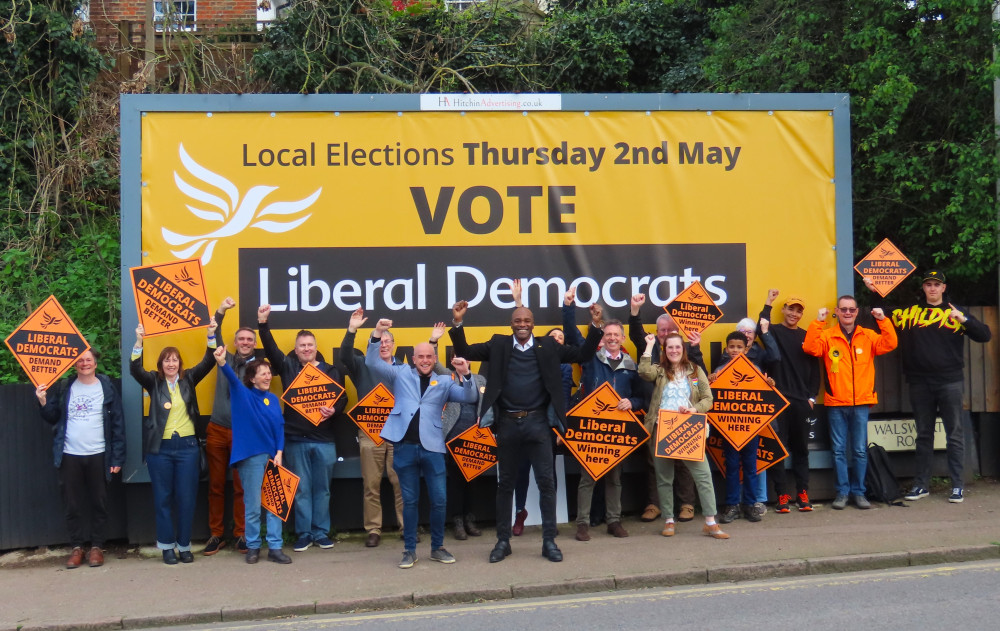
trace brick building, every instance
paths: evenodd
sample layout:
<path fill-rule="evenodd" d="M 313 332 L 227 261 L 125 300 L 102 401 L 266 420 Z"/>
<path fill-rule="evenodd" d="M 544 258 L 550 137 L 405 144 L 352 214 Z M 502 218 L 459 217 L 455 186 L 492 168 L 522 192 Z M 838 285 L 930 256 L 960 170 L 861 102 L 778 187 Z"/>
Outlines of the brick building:
<path fill-rule="evenodd" d="M 214 28 L 223 25 L 269 21 L 274 18 L 274 1 L 246 0 L 91 0 L 84 12 L 97 36 L 98 46 L 103 49 L 115 49 L 118 42 L 130 42 L 135 44 L 136 35 L 141 34 L 144 38 L 153 33 L 161 33 L 164 29 L 173 30 L 195 31 Z"/>

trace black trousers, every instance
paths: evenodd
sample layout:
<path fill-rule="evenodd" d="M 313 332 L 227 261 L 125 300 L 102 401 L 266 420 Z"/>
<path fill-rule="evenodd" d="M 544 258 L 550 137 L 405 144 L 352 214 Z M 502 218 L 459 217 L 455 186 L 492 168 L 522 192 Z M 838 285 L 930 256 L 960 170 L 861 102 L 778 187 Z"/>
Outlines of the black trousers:
<path fill-rule="evenodd" d="M 59 472 L 59 477 L 66 513 L 66 521 L 72 547 L 82 546 L 89 541 L 92 546 L 101 547 L 105 544 L 108 518 L 107 505 L 107 485 L 105 473 L 105 453 L 83 456 L 63 454 Z"/>
<path fill-rule="evenodd" d="M 446 454 L 447 488 L 447 514 L 457 518 L 465 516 L 472 513 L 473 499 L 473 491 L 472 482 L 466 480 L 451 454 Z"/>
<path fill-rule="evenodd" d="M 776 495 L 788 494 L 793 495 L 802 490 L 808 490 L 809 468 L 808 436 L 809 430 L 807 420 L 811 411 L 808 401 L 789 398 L 789 406 L 772 422 L 779 439 L 788 451 L 792 466 L 791 469 L 795 479 L 795 488 L 789 492 L 785 467 L 786 462 L 780 462 L 767 470 L 767 477 L 772 483 Z"/>
<path fill-rule="evenodd" d="M 534 471 L 540 495 L 540 509 L 543 525 L 543 539 L 554 539 L 556 535 L 556 504 L 551 437 L 552 432 L 545 411 L 539 410 L 530 413 L 522 418 L 516 418 L 501 412 L 493 428 L 497 438 L 499 477 L 496 500 L 497 540 L 510 540 L 514 493 L 521 457 L 527 457 Z"/>

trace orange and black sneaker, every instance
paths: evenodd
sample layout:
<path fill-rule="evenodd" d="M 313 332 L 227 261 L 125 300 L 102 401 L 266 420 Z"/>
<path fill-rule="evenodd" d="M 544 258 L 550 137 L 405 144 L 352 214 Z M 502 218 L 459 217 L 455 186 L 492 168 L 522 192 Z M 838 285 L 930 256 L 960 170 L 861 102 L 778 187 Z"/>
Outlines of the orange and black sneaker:
<path fill-rule="evenodd" d="M 789 513 L 790 511 L 789 503 L 791 499 L 791 496 L 787 494 L 781 494 L 778 498 L 778 502 L 776 508 L 776 512 L 782 514 Z"/>
<path fill-rule="evenodd" d="M 809 512 L 813 510 L 812 504 L 810 502 L 808 496 L 807 491 L 803 489 L 798 492 L 797 497 L 797 504 L 799 512 Z"/>

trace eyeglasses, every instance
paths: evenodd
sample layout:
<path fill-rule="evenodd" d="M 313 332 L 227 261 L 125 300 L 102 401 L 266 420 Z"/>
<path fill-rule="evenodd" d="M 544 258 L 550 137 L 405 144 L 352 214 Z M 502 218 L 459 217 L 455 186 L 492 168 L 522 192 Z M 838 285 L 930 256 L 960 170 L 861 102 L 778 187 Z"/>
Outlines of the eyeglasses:
<path fill-rule="evenodd" d="M 842 308 L 838 307 L 838 310 L 843 313 L 855 313 L 859 310 L 858 309 L 857 307 L 846 307 Z"/>

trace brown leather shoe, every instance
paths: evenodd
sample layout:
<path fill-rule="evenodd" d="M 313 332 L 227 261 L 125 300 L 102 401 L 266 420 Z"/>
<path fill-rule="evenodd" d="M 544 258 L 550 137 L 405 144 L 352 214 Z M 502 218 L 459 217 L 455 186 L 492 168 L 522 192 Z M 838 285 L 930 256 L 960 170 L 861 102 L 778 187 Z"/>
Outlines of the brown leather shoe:
<path fill-rule="evenodd" d="M 619 521 L 615 521 L 608 524 L 607 529 L 608 534 L 612 535 L 617 538 L 625 538 L 629 536 L 629 534 L 624 528 Z"/>
<path fill-rule="evenodd" d="M 78 546 L 73 548 L 71 554 L 66 563 L 66 569 L 74 569 L 79 567 L 82 563 L 84 559 L 84 552 L 82 548 Z"/>
<path fill-rule="evenodd" d="M 703 526 L 703 534 L 712 537 L 716 539 L 728 539 L 731 537 L 726 533 L 724 533 L 718 523 L 709 526 L 707 524 Z"/>
<path fill-rule="evenodd" d="M 587 524 L 581 523 L 577 525 L 577 531 L 575 536 L 576 540 L 584 542 L 588 541 L 592 538 L 589 534 L 589 528 Z"/>
<path fill-rule="evenodd" d="M 93 546 L 90 550 L 88 556 L 88 562 L 90 567 L 101 567 L 104 563 L 104 557 L 103 550 L 97 546 Z"/>
<path fill-rule="evenodd" d="M 662 531 L 661 530 L 661 535 L 665 537 L 670 537 L 675 535 L 675 525 L 672 521 L 670 522 L 666 522 Z"/>
<path fill-rule="evenodd" d="M 694 506 L 687 504 L 682 504 L 677 518 L 681 522 L 687 522 L 693 520 L 695 513 Z"/>
<path fill-rule="evenodd" d="M 374 532 L 369 533 L 364 546 L 372 548 L 376 547 L 380 544 L 381 534 Z"/>
<path fill-rule="evenodd" d="M 522 509 L 516 512 L 514 522 L 512 526 L 512 534 L 515 536 L 521 536 L 524 530 L 525 521 L 529 512 L 525 509 Z"/>
<path fill-rule="evenodd" d="M 650 522 L 655 520 L 660 517 L 661 511 L 659 507 L 654 504 L 649 504 L 645 509 L 640 518 L 641 521 L 646 522 Z"/>

